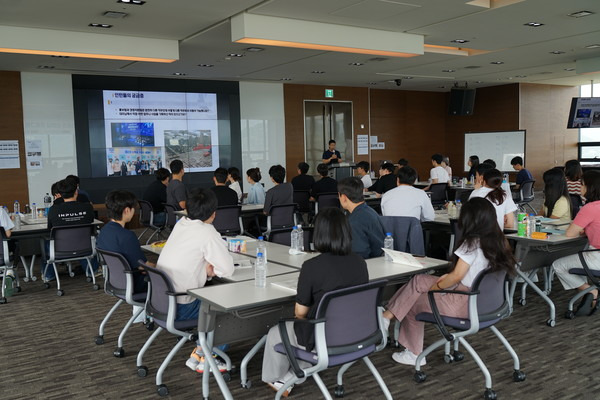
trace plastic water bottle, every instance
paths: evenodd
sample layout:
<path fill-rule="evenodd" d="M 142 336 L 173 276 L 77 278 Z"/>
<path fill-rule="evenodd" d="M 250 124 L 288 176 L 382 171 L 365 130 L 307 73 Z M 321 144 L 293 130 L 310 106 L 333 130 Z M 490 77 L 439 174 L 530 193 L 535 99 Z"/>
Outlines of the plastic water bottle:
<path fill-rule="evenodd" d="M 21 220 L 20 215 L 19 213 L 15 213 L 14 215 L 13 213 L 13 222 L 16 230 L 19 230 L 21 227 Z"/>
<path fill-rule="evenodd" d="M 462 204 L 460 200 L 456 200 L 456 218 L 459 218 L 460 216 L 460 215 Z"/>
<path fill-rule="evenodd" d="M 536 222 L 535 215 L 533 214 L 529 214 L 528 221 L 528 227 L 527 236 L 530 237 L 531 237 L 532 233 L 536 231 Z"/>
<path fill-rule="evenodd" d="M 386 236 L 384 240 L 384 248 L 386 249 L 393 250 L 394 248 L 394 241 L 393 237 L 391 233 L 386 233 Z M 385 257 L 386 261 L 392 261 L 392 257 L 386 253 L 385 252 Z"/>
<path fill-rule="evenodd" d="M 33 204 L 32 202 L 31 213 L 31 218 L 33 219 L 37 218 L 37 206 L 35 202 Z"/>
<path fill-rule="evenodd" d="M 267 250 L 263 235 L 258 237 L 257 254 L 257 258 L 259 253 L 263 253 L 262 254 L 266 264 L 267 260 Z"/>
<path fill-rule="evenodd" d="M 302 252 L 303 250 L 304 252 L 304 245 L 303 232 L 301 224 L 298 224 L 297 227 L 297 250 Z"/>
<path fill-rule="evenodd" d="M 255 286 L 261 288 L 266 287 L 266 261 L 262 253 L 258 253 L 257 256 L 255 266 Z"/>
<path fill-rule="evenodd" d="M 16 214 L 20 213 L 20 204 L 18 200 L 15 200 L 14 205 L 14 213 Z"/>
<path fill-rule="evenodd" d="M 49 208 L 51 207 L 52 203 L 52 197 L 48 194 L 50 193 L 46 193 L 46 194 L 44 197 L 44 204 L 45 211 L 44 213 L 46 217 L 48 214 Z"/>
<path fill-rule="evenodd" d="M 291 234 L 291 249 L 294 251 L 298 251 L 298 233 L 297 226 L 294 226 L 292 231 Z"/>

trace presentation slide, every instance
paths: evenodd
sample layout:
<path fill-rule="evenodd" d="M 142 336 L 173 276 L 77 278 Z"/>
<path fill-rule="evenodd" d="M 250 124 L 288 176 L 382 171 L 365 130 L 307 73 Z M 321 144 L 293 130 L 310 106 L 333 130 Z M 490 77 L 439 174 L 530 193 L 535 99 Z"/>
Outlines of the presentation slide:
<path fill-rule="evenodd" d="M 600 98 L 595 98 L 574 98 L 573 97 L 568 121 L 567 128 L 596 128 L 600 127 Z"/>
<path fill-rule="evenodd" d="M 216 93 L 188 93 L 137 91 L 124 91 L 104 90 L 103 97 L 104 125 L 106 148 L 107 176 L 141 175 L 152 174 L 156 168 L 167 167 L 174 159 L 180 159 L 183 163 L 186 172 L 197 172 L 214 171 L 219 165 L 217 103 Z"/>

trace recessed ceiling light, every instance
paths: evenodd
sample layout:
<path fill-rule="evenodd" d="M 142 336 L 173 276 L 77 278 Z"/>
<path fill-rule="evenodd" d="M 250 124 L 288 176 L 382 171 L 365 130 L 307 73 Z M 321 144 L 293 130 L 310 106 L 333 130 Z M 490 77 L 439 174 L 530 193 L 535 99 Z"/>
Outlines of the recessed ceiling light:
<path fill-rule="evenodd" d="M 453 69 L 444 69 L 446 70 L 442 70 L 442 72 L 451 73 L 451 72 L 455 72 L 455 70 Z"/>
<path fill-rule="evenodd" d="M 146 3 L 146 1 L 142 0 L 117 0 L 117 3 L 129 4 L 138 5 L 142 5 Z"/>
<path fill-rule="evenodd" d="M 575 71 L 575 68 L 565 68 L 564 71 L 567 71 L 572 72 L 570 71 Z"/>
<path fill-rule="evenodd" d="M 567 15 L 571 17 L 578 18 L 588 16 L 594 14 L 593 12 L 587 11 L 582 10 L 582 11 L 575 12 L 568 14 Z"/>
<path fill-rule="evenodd" d="M 284 81 L 290 81 L 293 79 L 291 78 L 282 78 L 279 80 Z"/>
<path fill-rule="evenodd" d="M 187 74 L 185 73 L 179 72 L 175 72 L 171 75 L 178 76 L 184 76 Z"/>
<path fill-rule="evenodd" d="M 501 61 L 492 61 L 494 62 L 490 62 L 490 64 L 496 65 L 500 65 L 505 63 Z"/>
<path fill-rule="evenodd" d="M 36 67 L 38 68 L 36 69 L 54 69 L 55 67 L 56 66 L 44 65 L 40 65 Z"/>
<path fill-rule="evenodd" d="M 116 18 L 114 19 L 122 18 L 126 17 L 128 14 L 123 12 L 111 11 L 106 11 L 103 15 L 104 17 L 111 18 Z"/>
<path fill-rule="evenodd" d="M 550 54 L 554 54 L 556 55 L 563 54 L 566 52 L 562 51 L 558 51 L 558 50 L 556 51 L 551 51 Z"/>
<path fill-rule="evenodd" d="M 402 79 L 406 79 L 409 80 L 414 78 L 411 76 L 403 76 Z"/>
<path fill-rule="evenodd" d="M 461 44 L 466 43 L 470 42 L 468 41 L 470 40 L 460 39 L 454 39 L 449 42 Z"/>
<path fill-rule="evenodd" d="M 312 71 L 311 72 L 311 73 L 316 74 L 324 74 L 325 72 L 326 71 L 314 70 Z"/>
<path fill-rule="evenodd" d="M 214 65 L 212 64 L 198 64 L 199 67 L 214 67 Z"/>
<path fill-rule="evenodd" d="M 113 25 L 108 24 L 96 23 L 91 23 L 87 26 L 98 28 L 111 28 Z"/>
<path fill-rule="evenodd" d="M 363 63 L 359 62 L 352 62 L 354 63 L 350 63 L 347 65 L 354 66 L 360 66 L 364 65 Z"/>
<path fill-rule="evenodd" d="M 589 45 L 585 46 L 585 48 L 590 49 L 600 48 L 600 44 L 591 44 L 593 45 Z"/>
<path fill-rule="evenodd" d="M 242 57 L 245 55 L 238 53 L 230 53 L 229 52 L 228 57 Z"/>
<path fill-rule="evenodd" d="M 256 47 L 251 47 L 244 49 L 245 51 L 250 52 L 259 52 L 264 50 L 264 48 Z"/>
<path fill-rule="evenodd" d="M 543 23 L 535 22 L 529 22 L 524 24 L 525 26 L 534 27 L 539 27 L 544 25 Z"/>

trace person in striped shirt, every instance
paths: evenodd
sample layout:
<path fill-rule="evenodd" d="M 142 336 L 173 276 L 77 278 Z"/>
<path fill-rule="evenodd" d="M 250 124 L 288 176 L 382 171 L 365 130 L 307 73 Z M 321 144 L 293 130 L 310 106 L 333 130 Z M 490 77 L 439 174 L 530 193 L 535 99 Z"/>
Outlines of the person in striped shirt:
<path fill-rule="evenodd" d="M 575 160 L 568 160 L 565 165 L 565 172 L 567 184 L 568 194 L 581 195 L 581 185 L 582 169 L 579 161 Z"/>

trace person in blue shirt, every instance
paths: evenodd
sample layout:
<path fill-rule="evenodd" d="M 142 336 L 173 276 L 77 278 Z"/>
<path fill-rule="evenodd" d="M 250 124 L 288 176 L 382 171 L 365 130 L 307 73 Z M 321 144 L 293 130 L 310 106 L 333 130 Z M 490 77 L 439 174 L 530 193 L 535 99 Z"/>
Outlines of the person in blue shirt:
<path fill-rule="evenodd" d="M 334 140 L 330 140 L 328 144 L 328 150 L 326 150 L 323 154 L 322 158 L 323 164 L 330 164 L 342 162 L 341 154 L 339 151 L 335 150 L 336 145 L 336 141 Z"/>
<path fill-rule="evenodd" d="M 247 177 L 247 181 L 249 184 L 249 189 L 247 199 L 247 204 L 264 204 L 265 200 L 265 191 L 263 185 L 259 182 L 262 178 L 259 168 L 251 168 L 246 171 Z"/>
<path fill-rule="evenodd" d="M 341 180 L 338 184 L 339 199 L 342 207 L 350 213 L 348 219 L 350 224 L 352 235 L 352 251 L 366 259 L 381 256 L 383 252 L 385 233 L 383 226 L 376 212 L 365 203 L 363 192 L 364 185 L 358 177 L 349 177 Z"/>
<path fill-rule="evenodd" d="M 514 170 L 518 171 L 516 179 L 516 185 L 514 189 L 516 190 L 520 189 L 521 184 L 526 181 L 533 180 L 533 176 L 528 170 L 523 167 L 523 157 L 518 156 L 511 159 L 511 164 Z"/>
<path fill-rule="evenodd" d="M 98 236 L 96 244 L 97 248 L 121 254 L 126 258 L 133 271 L 134 293 L 143 293 L 148 289 L 141 269 L 138 265 L 138 259 L 151 266 L 155 265 L 148 262 L 140 247 L 139 241 L 133 232 L 124 227 L 133 217 L 135 213 L 136 196 L 132 193 L 124 190 L 115 190 L 107 194 L 105 201 L 108 216 L 111 220 L 101 230 Z"/>

